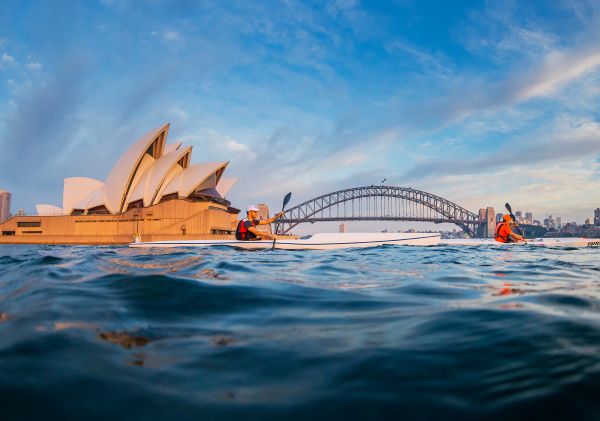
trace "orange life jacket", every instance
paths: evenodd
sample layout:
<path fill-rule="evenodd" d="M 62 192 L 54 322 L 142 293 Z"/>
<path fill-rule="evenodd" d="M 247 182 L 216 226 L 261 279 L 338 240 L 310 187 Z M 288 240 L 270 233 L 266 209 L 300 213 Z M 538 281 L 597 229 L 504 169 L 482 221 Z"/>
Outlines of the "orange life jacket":
<path fill-rule="evenodd" d="M 500 222 L 496 227 L 495 234 L 495 240 L 499 242 L 505 243 L 513 241 L 512 240 L 510 236 L 512 232 L 508 223 L 504 222 Z"/>

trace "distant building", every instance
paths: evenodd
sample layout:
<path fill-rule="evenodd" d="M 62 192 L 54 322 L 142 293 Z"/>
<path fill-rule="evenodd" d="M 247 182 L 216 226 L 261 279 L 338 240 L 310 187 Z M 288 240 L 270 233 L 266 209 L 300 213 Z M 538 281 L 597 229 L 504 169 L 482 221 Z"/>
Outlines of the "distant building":
<path fill-rule="evenodd" d="M 588 226 L 586 225 L 591 225 L 591 221 L 590 218 L 586 218 L 588 219 L 585 219 L 585 225 Z"/>
<path fill-rule="evenodd" d="M 523 212 L 519 210 L 515 212 L 516 221 L 520 223 L 523 222 Z"/>
<path fill-rule="evenodd" d="M 561 217 L 556 217 L 555 222 L 555 228 L 561 228 L 562 224 L 562 220 Z"/>
<path fill-rule="evenodd" d="M 345 233 L 346 231 L 346 224 L 340 224 L 339 227 L 339 232 L 341 233 Z"/>
<path fill-rule="evenodd" d="M 259 220 L 264 220 L 269 219 L 270 215 L 269 210 L 269 208 L 267 204 L 257 204 L 257 208 L 260 210 L 257 213 Z M 266 224 L 268 225 L 258 225 L 257 230 L 265 232 L 271 233 L 271 224 Z"/>
<path fill-rule="evenodd" d="M 561 231 L 562 232 L 572 234 L 576 234 L 578 230 L 578 228 L 576 222 L 570 222 L 566 224 Z"/>
<path fill-rule="evenodd" d="M 498 213 L 497 215 L 496 213 L 496 222 L 497 224 L 502 222 L 503 218 L 503 214 L 502 213 Z"/>
<path fill-rule="evenodd" d="M 558 228 L 558 221 L 560 221 L 560 218 L 554 218 L 553 215 L 549 215 L 548 218 L 544 219 L 544 224 L 547 228 L 552 229 Z"/>
<path fill-rule="evenodd" d="M 533 216 L 532 212 L 527 212 L 526 211 L 525 216 L 526 223 L 531 224 L 533 224 Z"/>
<path fill-rule="evenodd" d="M 7 191 L 3 190 L 0 190 L 0 223 L 1 223 L 10 218 L 11 193 Z"/>
<path fill-rule="evenodd" d="M 257 207 L 260 210 L 256 213 L 260 221 L 261 220 L 269 219 L 270 215 L 269 214 L 269 208 L 267 204 L 258 204 Z"/>
<path fill-rule="evenodd" d="M 600 208 L 597 208 L 594 212 L 595 216 L 594 217 L 594 225 L 599 226 L 600 226 Z"/>

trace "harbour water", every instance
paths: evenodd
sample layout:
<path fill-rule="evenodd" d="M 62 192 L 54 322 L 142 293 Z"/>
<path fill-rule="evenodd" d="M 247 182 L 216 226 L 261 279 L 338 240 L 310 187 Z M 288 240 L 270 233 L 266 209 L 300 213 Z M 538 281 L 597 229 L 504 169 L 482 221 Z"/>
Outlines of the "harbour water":
<path fill-rule="evenodd" d="M 598 419 L 600 415 L 600 265 L 598 249 L 572 249 L 457 247 L 390 247 L 337 251 L 240 251 L 224 248 L 201 250 L 143 250 L 120 247 L 0 246 L 0 400 L 3 419 L 231 419 L 268 418 L 339 419 L 475 419 L 495 417 L 513 418 Z"/>

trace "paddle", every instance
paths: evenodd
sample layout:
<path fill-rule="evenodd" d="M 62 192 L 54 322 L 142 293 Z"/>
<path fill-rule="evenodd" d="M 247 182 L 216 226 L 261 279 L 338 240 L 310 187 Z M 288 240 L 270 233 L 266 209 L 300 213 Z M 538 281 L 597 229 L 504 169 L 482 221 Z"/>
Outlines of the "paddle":
<path fill-rule="evenodd" d="M 284 197 L 283 201 L 282 210 L 281 212 L 283 212 L 285 208 L 286 204 L 287 205 L 291 198 L 292 193 L 290 192 Z M 275 247 L 276 239 L 273 239 L 272 251 Z"/>
<path fill-rule="evenodd" d="M 512 212 L 512 209 L 509 203 L 505 203 L 505 206 L 509 213 L 509 214 L 515 225 L 515 229 L 517 230 L 517 234 L 518 234 L 524 237 L 524 234 L 518 224 L 515 216 Z"/>

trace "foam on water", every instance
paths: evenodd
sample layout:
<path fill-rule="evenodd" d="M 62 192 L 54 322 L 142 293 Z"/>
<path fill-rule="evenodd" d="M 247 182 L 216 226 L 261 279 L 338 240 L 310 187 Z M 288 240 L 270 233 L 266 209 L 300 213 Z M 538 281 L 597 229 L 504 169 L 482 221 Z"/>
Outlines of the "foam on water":
<path fill-rule="evenodd" d="M 387 246 L 364 250 L 326 251 L 240 251 L 224 248 L 200 250 L 149 250 L 118 247 L 0 246 L 0 401 L 4 418 L 183 418 L 328 418 L 408 417 L 413 419 L 510 417 L 595 418 L 598 410 L 597 385 L 600 378 L 600 318 L 598 249 L 546 249 L 522 247 L 516 249 L 441 247 L 410 248 Z"/>

